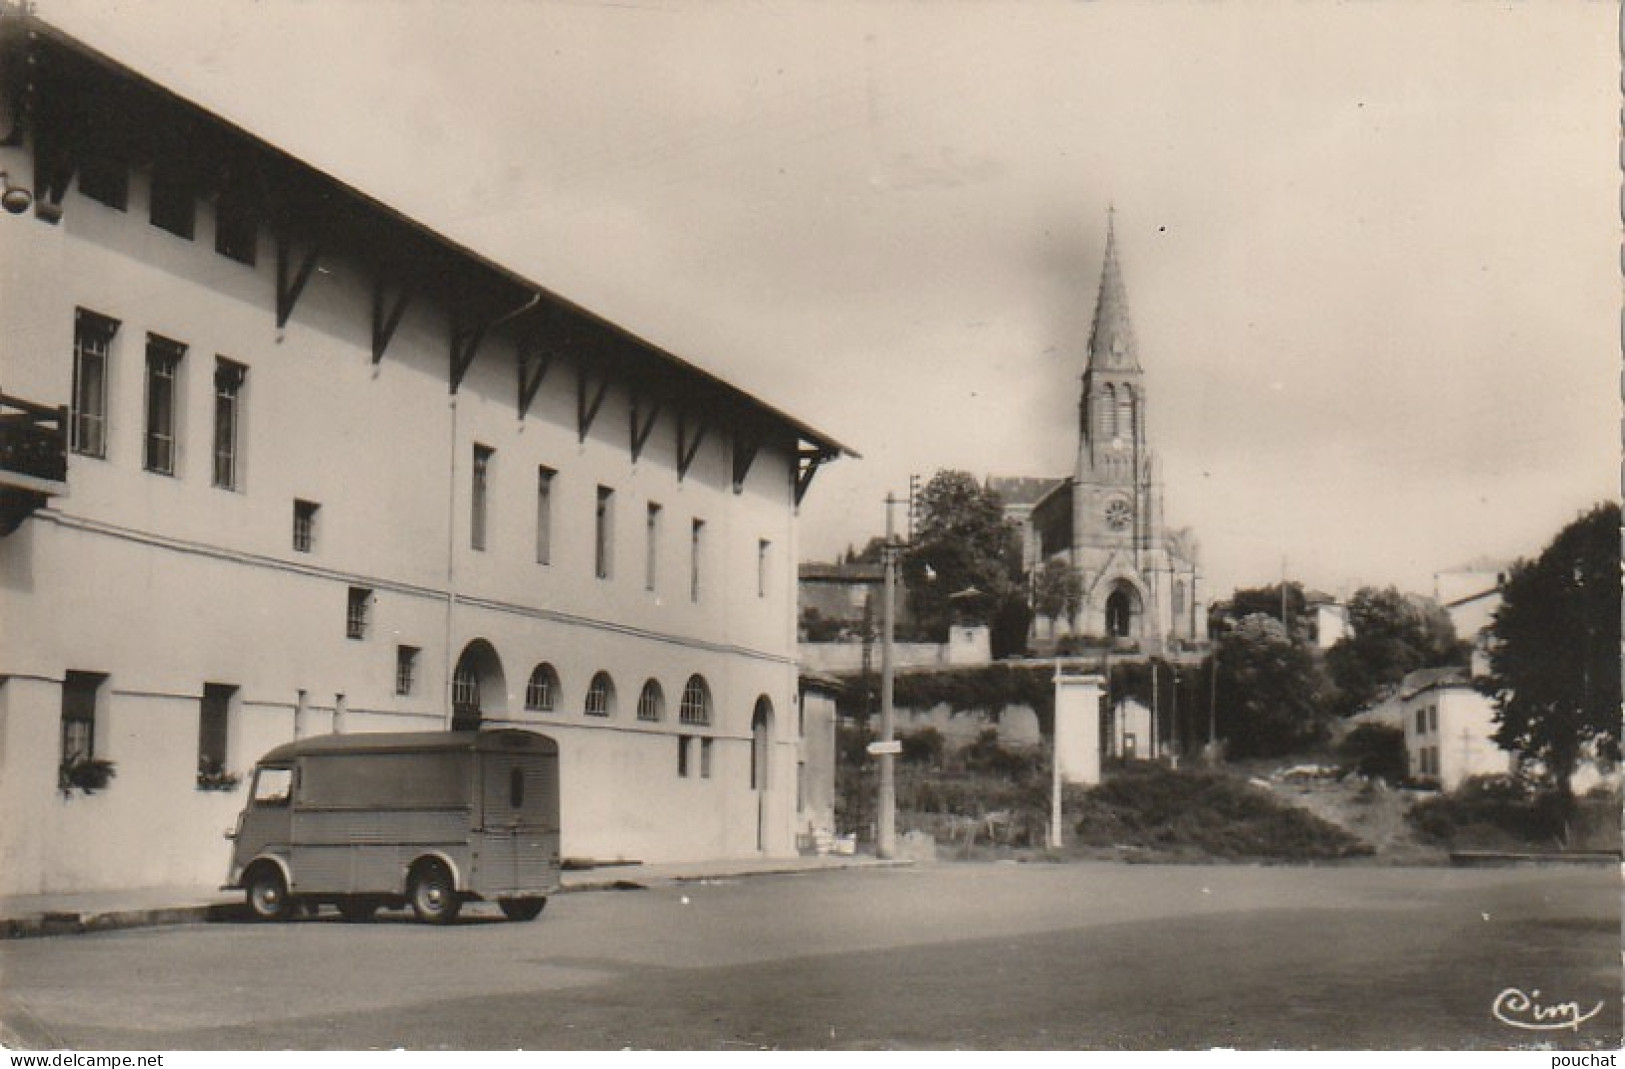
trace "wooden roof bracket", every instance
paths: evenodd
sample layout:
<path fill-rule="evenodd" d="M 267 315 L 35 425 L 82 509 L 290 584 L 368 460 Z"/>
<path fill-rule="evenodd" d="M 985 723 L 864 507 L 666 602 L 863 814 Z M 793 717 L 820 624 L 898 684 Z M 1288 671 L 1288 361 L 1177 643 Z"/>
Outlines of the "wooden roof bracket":
<path fill-rule="evenodd" d="M 520 420 L 524 419 L 554 359 L 554 353 L 543 344 L 539 328 L 532 326 L 521 332 L 516 344 L 518 389 L 517 400 L 517 415 Z"/>
<path fill-rule="evenodd" d="M 375 366 L 380 363 L 413 296 L 412 287 L 403 285 L 396 288 L 396 292 L 391 296 L 389 282 L 381 275 L 375 279 L 373 290 L 372 319 L 372 361 Z"/>
<path fill-rule="evenodd" d="M 736 432 L 733 437 L 732 457 L 733 463 L 733 476 L 732 487 L 735 494 L 742 493 L 746 478 L 760 449 L 761 439 L 757 434 L 743 434 Z"/>
<path fill-rule="evenodd" d="M 609 386 L 609 376 L 606 372 L 599 377 L 595 391 L 591 386 L 591 373 L 585 362 L 578 363 L 577 393 L 578 441 L 584 442 L 600 410 Z"/>
<path fill-rule="evenodd" d="M 277 305 L 276 309 L 277 325 L 279 329 L 284 328 L 317 265 L 320 254 L 320 244 L 312 243 L 295 270 L 293 266 L 293 240 L 286 230 L 279 230 L 276 241 L 277 251 Z"/>
<path fill-rule="evenodd" d="M 632 463 L 637 463 L 663 407 L 661 400 L 657 396 L 651 400 L 634 390 L 631 407 L 630 420 L 630 450 Z"/>
<path fill-rule="evenodd" d="M 450 393 L 456 394 L 464 377 L 471 366 L 485 337 L 488 328 L 488 324 L 464 325 L 462 313 L 456 313 L 453 318 L 453 324 L 450 335 Z"/>
<path fill-rule="evenodd" d="M 794 503 L 799 507 L 819 468 L 822 464 L 834 459 L 840 454 L 837 450 L 814 447 L 801 447 L 797 454 L 797 466 L 794 476 Z"/>
<path fill-rule="evenodd" d="M 701 420 L 694 428 L 690 438 L 689 413 L 680 411 L 677 423 L 678 465 L 678 478 L 681 482 L 685 477 L 694 460 L 700 445 L 706 436 L 708 424 Z"/>

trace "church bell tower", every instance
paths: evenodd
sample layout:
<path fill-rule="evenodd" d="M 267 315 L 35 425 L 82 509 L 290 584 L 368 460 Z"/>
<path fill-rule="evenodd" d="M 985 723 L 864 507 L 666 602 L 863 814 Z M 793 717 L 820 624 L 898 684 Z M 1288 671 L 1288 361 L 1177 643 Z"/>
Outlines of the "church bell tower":
<path fill-rule="evenodd" d="M 1108 232 L 1079 405 L 1079 450 L 1073 485 L 1073 563 L 1079 570 L 1085 593 L 1086 612 L 1095 619 L 1094 631 L 1111 637 L 1157 639 L 1165 594 L 1158 576 L 1163 538 L 1153 459 L 1147 439 L 1147 396 L 1117 248 L 1114 213 L 1108 215 Z"/>

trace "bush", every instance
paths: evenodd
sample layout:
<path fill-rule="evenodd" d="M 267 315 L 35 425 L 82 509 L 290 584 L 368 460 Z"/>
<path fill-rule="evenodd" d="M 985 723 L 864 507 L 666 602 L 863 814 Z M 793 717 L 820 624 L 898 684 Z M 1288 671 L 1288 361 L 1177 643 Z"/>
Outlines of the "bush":
<path fill-rule="evenodd" d="M 1069 791 L 1067 806 L 1079 815 L 1074 829 L 1081 843 L 1094 847 L 1127 846 L 1185 855 L 1197 854 L 1229 859 L 1330 860 L 1370 854 L 1372 849 L 1357 838 L 1303 810 L 1278 801 L 1270 793 L 1232 775 L 1208 770 L 1171 770 L 1159 765 L 1137 764 L 1126 767 L 1099 787 Z"/>
<path fill-rule="evenodd" d="M 940 767 L 946 747 L 945 739 L 935 727 L 925 727 L 901 737 L 902 750 L 901 759 L 904 764 L 932 767 Z"/>
<path fill-rule="evenodd" d="M 1358 726 L 1348 733 L 1339 748 L 1339 756 L 1346 767 L 1367 778 L 1380 778 L 1393 785 L 1403 783 L 1409 775 L 1404 730 L 1390 725 L 1367 723 Z"/>
<path fill-rule="evenodd" d="M 1475 776 L 1463 782 L 1455 791 L 1419 802 L 1406 814 L 1414 827 L 1424 836 L 1446 845 L 1494 845 L 1508 841 L 1529 845 L 1563 839 L 1564 823 L 1560 800 L 1555 791 L 1537 791 L 1529 782 L 1508 775 Z"/>
<path fill-rule="evenodd" d="M 1008 749 L 1000 742 L 997 728 L 984 728 L 974 741 L 960 751 L 956 758 L 966 771 L 984 773 L 1016 781 L 1031 776 L 1046 763 L 1040 751 L 1029 749 Z"/>

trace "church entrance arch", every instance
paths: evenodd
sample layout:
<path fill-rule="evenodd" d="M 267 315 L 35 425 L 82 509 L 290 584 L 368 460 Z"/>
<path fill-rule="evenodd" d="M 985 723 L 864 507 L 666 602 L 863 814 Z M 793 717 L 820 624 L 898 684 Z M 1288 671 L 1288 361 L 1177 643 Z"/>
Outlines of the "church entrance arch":
<path fill-rule="evenodd" d="M 1105 602 L 1105 624 L 1107 636 L 1115 638 L 1125 638 L 1138 636 L 1142 612 L 1142 603 L 1137 589 L 1129 582 L 1119 580 Z"/>

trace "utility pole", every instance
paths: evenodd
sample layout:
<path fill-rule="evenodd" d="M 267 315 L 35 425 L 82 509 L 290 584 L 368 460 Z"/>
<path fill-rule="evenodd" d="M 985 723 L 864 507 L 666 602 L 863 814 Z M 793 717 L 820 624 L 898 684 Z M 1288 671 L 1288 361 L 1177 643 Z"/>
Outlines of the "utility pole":
<path fill-rule="evenodd" d="M 895 537 L 893 509 L 897 499 L 889 492 L 886 498 L 886 532 L 882 552 L 883 566 L 881 673 L 881 722 L 878 755 L 880 776 L 877 815 L 876 854 L 881 859 L 893 859 L 896 854 L 895 810 L 896 806 L 895 761 L 893 746 L 895 740 L 893 647 L 895 619 L 895 593 L 898 547 Z"/>
<path fill-rule="evenodd" d="M 1208 755 L 1209 763 L 1216 763 L 1216 697 L 1219 660 L 1218 643 L 1214 643 L 1210 662 L 1210 693 L 1208 725 Z"/>
<path fill-rule="evenodd" d="M 1160 674 L 1157 658 L 1148 658 L 1147 665 L 1151 674 L 1151 705 L 1149 757 L 1154 760 L 1159 756 L 1159 751 L 1161 720 L 1160 699 L 1158 678 Z"/>

